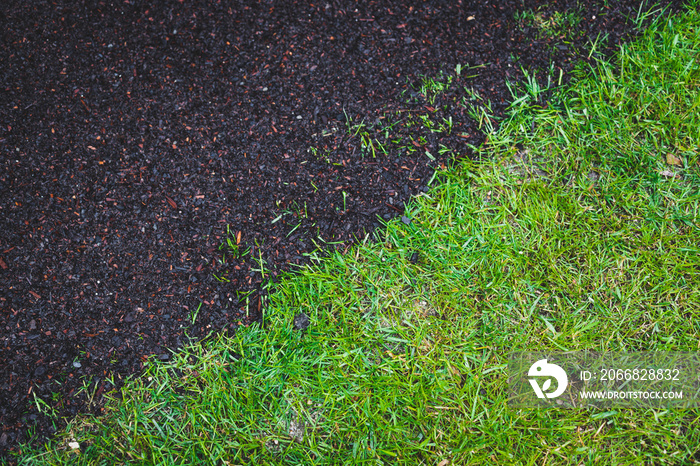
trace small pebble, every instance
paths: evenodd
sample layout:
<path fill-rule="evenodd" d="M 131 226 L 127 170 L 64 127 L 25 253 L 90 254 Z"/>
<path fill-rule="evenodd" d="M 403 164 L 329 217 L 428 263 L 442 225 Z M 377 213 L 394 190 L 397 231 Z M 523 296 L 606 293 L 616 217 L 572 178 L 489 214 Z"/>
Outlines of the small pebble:
<path fill-rule="evenodd" d="M 74 362 L 73 363 L 73 367 L 77 368 L 81 368 L 81 363 L 77 361 L 76 361 Z"/>
<path fill-rule="evenodd" d="M 295 316 L 294 321 L 294 329 L 297 330 L 304 330 L 308 328 L 310 324 L 310 320 L 308 316 L 304 313 L 300 313 Z"/>

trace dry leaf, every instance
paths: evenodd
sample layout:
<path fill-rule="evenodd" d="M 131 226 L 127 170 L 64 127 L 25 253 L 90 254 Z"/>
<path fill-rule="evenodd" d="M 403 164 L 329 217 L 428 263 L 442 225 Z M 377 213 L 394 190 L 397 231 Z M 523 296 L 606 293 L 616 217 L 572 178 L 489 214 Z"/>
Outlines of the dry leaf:
<path fill-rule="evenodd" d="M 670 153 L 669 152 L 666 156 L 666 161 L 669 165 L 682 166 L 683 164 L 681 160 L 681 159 Z"/>
<path fill-rule="evenodd" d="M 666 170 L 660 172 L 660 175 L 667 178 L 671 178 L 676 176 L 673 172 Z"/>
<path fill-rule="evenodd" d="M 0 258 L 0 268 L 5 269 L 7 269 L 7 265 L 6 264 L 2 258 Z"/>
<path fill-rule="evenodd" d="M 449 463 L 450 462 L 446 459 L 442 460 L 439 464 L 438 462 L 438 466 L 447 466 Z"/>
<path fill-rule="evenodd" d="M 165 196 L 168 203 L 173 209 L 177 209 L 177 205 L 175 201 L 171 198 L 167 196 Z"/>
<path fill-rule="evenodd" d="M 40 299 L 41 297 L 40 295 L 33 291 L 29 291 L 30 294 L 37 299 Z"/>

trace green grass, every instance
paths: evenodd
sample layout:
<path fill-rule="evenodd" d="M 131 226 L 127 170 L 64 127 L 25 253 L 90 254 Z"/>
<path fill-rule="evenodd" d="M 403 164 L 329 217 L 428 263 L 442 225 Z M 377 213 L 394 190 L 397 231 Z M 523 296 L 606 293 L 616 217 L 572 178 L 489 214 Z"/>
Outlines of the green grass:
<path fill-rule="evenodd" d="M 538 7 L 537 10 L 528 9 L 515 13 L 514 18 L 518 23 L 521 28 L 535 28 L 538 32 L 537 39 L 552 38 L 569 39 L 581 33 L 578 25 L 583 21 L 581 8 L 567 10 L 563 12 L 557 11 L 550 13 L 545 13 L 549 5 L 543 4 Z"/>
<path fill-rule="evenodd" d="M 691 464 L 699 461 L 698 410 L 512 410 L 506 403 L 506 361 L 511 350 L 664 350 L 697 351 L 700 316 L 699 146 L 700 138 L 700 15 L 695 11 L 670 19 L 656 20 L 636 43 L 623 47 L 616 61 L 581 70 L 571 88 L 557 89 L 546 107 L 541 97 L 547 88 L 533 76 L 514 92 L 511 112 L 482 149 L 482 163 L 465 161 L 439 175 L 430 192 L 415 199 L 405 212 L 412 222 L 390 221 L 376 242 L 366 241 L 345 254 L 335 253 L 272 286 L 265 326 L 242 329 L 233 337 L 219 336 L 176 353 L 170 362 L 151 362 L 142 376 L 127 382 L 123 399 L 109 402 L 103 417 L 80 416 L 46 451 L 26 451 L 22 464 L 373 464 Z M 293 318 L 300 313 L 308 314 L 312 325 L 303 333 L 293 329 Z"/>

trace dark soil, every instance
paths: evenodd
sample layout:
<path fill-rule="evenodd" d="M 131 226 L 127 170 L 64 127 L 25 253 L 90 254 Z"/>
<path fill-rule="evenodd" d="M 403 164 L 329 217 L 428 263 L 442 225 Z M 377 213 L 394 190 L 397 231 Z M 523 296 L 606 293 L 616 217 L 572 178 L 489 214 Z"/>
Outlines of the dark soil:
<path fill-rule="evenodd" d="M 401 215 L 406 201 L 425 188 L 435 169 L 449 163 L 450 153 L 439 153 L 442 146 L 464 156 L 484 139 L 459 102 L 468 86 L 493 103 L 493 111 L 500 116 L 510 96 L 504 81 L 522 77 L 518 67 L 569 72 L 582 60 L 590 60 L 585 44 L 603 32 L 608 38 L 600 52 L 609 53 L 630 32 L 639 1 L 583 2 L 582 23 L 562 37 L 544 37 L 540 29 L 516 22 L 515 12 L 538 8 L 538 1 L 293 1 L 27 1 L 4 2 L 0 8 L 0 93 L 0 422 L 0 458 L 23 442 L 42 443 L 70 417 L 82 412 L 100 413 L 103 396 L 128 375 L 137 374 L 148 356 L 169 359 L 170 350 L 215 331 L 232 330 L 262 317 L 265 280 L 304 262 L 317 247 L 345 247 L 380 225 L 380 219 Z M 346 115 L 355 123 L 393 125 L 389 139 L 415 139 L 409 144 L 387 145 L 388 153 L 372 153 L 347 131 Z M 476 66 L 454 77 L 449 91 L 434 101 L 419 92 L 420 76 L 453 76 L 456 64 Z M 454 118 L 450 135 L 402 127 L 414 114 Z M 554 1 L 538 10 L 546 20 L 556 10 L 577 9 L 576 1 Z M 227 235 L 243 255 L 218 249 Z M 54 408 L 58 418 L 48 416 L 46 406 Z M 267 274 L 263 280 L 258 261 L 262 260 Z"/>

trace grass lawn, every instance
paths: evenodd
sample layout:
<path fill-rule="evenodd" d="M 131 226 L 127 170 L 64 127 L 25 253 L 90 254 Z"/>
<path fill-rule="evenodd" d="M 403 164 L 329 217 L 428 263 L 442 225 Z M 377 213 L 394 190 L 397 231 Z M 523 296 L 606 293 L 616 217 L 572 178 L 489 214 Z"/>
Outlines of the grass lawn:
<path fill-rule="evenodd" d="M 234 338 L 219 336 L 176 353 L 170 362 L 150 362 L 145 374 L 126 383 L 123 399 L 110 401 L 102 418 L 80 417 L 44 451 L 26 451 L 21 464 L 285 464 L 405 464 L 409 465 L 522 464 L 692 464 L 700 461 L 699 410 L 623 409 L 514 410 L 507 405 L 507 354 L 513 350 L 698 351 L 700 327 L 700 17 L 697 0 L 686 14 L 654 21 L 639 40 L 622 48 L 614 61 L 580 69 L 570 87 L 557 87 L 559 76 L 526 76 L 525 85 L 514 90 L 511 111 L 480 149 L 480 162 L 463 161 L 437 175 L 429 192 L 414 199 L 403 219 L 389 222 L 376 242 L 368 240 L 343 254 L 335 253 L 272 286 L 264 327 L 242 328 Z M 303 312 L 312 324 L 304 331 L 294 330 L 294 320 Z M 493 120 L 481 108 L 485 131 Z"/>

